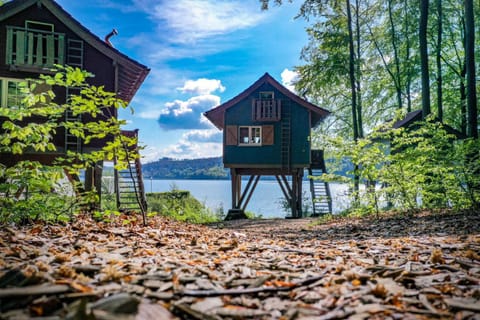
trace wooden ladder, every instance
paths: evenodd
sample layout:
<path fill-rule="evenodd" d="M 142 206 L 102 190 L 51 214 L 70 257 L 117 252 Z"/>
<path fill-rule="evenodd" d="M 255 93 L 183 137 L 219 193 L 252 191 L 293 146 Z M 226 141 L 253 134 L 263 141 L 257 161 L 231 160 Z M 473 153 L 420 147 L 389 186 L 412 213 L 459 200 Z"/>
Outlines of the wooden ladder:
<path fill-rule="evenodd" d="M 77 152 L 77 153 L 81 152 L 82 145 L 82 141 L 78 136 L 74 135 L 65 127 L 65 144 L 64 149 L 66 154 L 69 151 Z M 71 109 L 65 110 L 65 122 L 82 122 L 82 118 L 81 114 L 74 115 Z M 70 103 L 71 96 L 80 94 L 80 89 L 73 87 L 66 87 L 66 99 L 67 103 Z"/>
<path fill-rule="evenodd" d="M 282 109 L 281 130 L 281 159 L 282 169 L 286 169 L 290 170 L 291 166 L 291 114 L 290 105 L 285 103 Z"/>
<path fill-rule="evenodd" d="M 308 170 L 309 177 L 312 202 L 313 212 L 312 216 L 317 216 L 329 213 L 332 213 L 332 202 L 330 190 L 328 182 L 324 181 L 319 178 L 323 173 L 327 173 L 325 164 L 323 156 L 323 150 L 312 150 L 312 163 Z"/>

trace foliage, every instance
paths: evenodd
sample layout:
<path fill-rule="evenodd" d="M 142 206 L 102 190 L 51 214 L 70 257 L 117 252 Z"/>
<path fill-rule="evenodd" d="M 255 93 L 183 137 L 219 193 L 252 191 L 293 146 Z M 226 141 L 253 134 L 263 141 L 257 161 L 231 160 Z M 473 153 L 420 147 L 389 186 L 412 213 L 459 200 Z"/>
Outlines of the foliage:
<path fill-rule="evenodd" d="M 142 169 L 145 178 L 151 177 L 155 179 L 228 179 L 229 171 L 223 168 L 222 157 L 214 157 L 212 158 L 188 159 L 179 160 L 170 158 L 163 158 L 153 162 L 144 164 Z"/>
<path fill-rule="evenodd" d="M 65 130 L 76 137 L 80 138 L 85 146 L 101 139 L 106 139 L 104 146 L 89 153 L 84 153 L 69 151 L 53 163 L 47 164 L 31 161 L 19 161 L 12 167 L 0 166 L 0 223 L 10 221 L 15 222 L 42 219 L 54 221 L 70 217 L 88 203 L 97 202 L 96 196 L 91 193 L 80 193 L 83 185 L 75 185 L 75 189 L 69 194 L 59 189 L 58 184 L 66 172 L 73 176 L 79 176 L 81 171 L 93 166 L 99 161 L 112 159 L 117 155 L 119 168 L 125 167 L 127 153 L 132 157 L 139 156 L 127 148 L 135 143 L 135 140 L 120 135 L 120 126 L 124 123 L 116 118 L 116 109 L 126 107 L 125 103 L 103 88 L 87 84 L 87 80 L 94 75 L 76 68 L 57 66 L 57 71 L 53 76 L 41 75 L 39 79 L 34 79 L 24 82 L 22 91 L 24 98 L 19 106 L 0 108 L 0 117 L 2 117 L 0 137 L 0 152 L 18 155 L 33 152 L 47 152 L 62 153 L 54 143 L 53 138 L 58 131 Z M 70 96 L 65 103 L 56 103 L 53 87 L 78 90 L 78 94 Z M 75 116 L 80 116 L 89 121 L 64 121 L 67 112 Z M 73 191 L 78 197 L 73 197 Z"/>
<path fill-rule="evenodd" d="M 222 218 L 219 214 L 212 213 L 206 206 L 193 197 L 191 195 L 189 191 L 178 190 L 176 186 L 173 186 L 169 192 L 151 193 L 146 194 L 149 211 L 151 211 L 150 216 L 158 213 L 164 216 L 168 216 L 180 221 L 184 221 L 192 223 L 206 223 L 218 221 Z"/>
<path fill-rule="evenodd" d="M 480 145 L 478 140 L 469 139 L 464 141 L 457 140 L 455 136 L 448 133 L 443 125 L 434 121 L 418 122 L 414 127 L 395 129 L 384 127 L 380 128 L 368 138 L 362 139 L 355 143 L 338 138 L 329 140 L 325 147 L 340 160 L 348 156 L 354 164 L 358 166 L 358 172 L 366 187 L 360 191 L 359 197 L 352 193 L 352 199 L 361 198 L 361 202 L 353 202 L 351 211 L 358 214 L 373 213 L 378 214 L 382 209 L 393 208 L 410 211 L 414 211 L 424 208 L 430 209 L 451 207 L 456 208 L 478 207 L 480 203 L 480 177 L 478 173 L 480 169 Z M 345 182 L 345 177 L 332 173 L 321 177 L 329 181 L 340 181 Z"/>
<path fill-rule="evenodd" d="M 307 197 L 307 192 L 304 190 L 302 193 L 302 214 L 303 216 L 307 216 L 313 212 L 312 204 L 312 200 L 311 199 Z M 292 209 L 290 201 L 284 197 L 281 197 L 278 202 L 284 211 L 285 213 L 290 214 Z M 251 219 L 251 217 L 247 214 L 248 218 Z"/>

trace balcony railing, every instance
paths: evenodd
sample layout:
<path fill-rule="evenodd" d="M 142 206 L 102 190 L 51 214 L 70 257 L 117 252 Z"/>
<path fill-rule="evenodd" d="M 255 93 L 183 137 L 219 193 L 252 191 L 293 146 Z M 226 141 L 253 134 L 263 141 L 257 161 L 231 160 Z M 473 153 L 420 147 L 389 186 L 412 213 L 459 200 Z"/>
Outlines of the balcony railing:
<path fill-rule="evenodd" d="M 281 100 L 273 100 L 275 99 L 267 100 L 260 100 L 254 99 L 252 102 L 252 117 L 253 121 L 279 121 L 281 118 Z"/>
<path fill-rule="evenodd" d="M 11 26 L 7 26 L 7 32 L 6 61 L 8 65 L 18 67 L 28 67 L 39 68 L 52 67 L 56 64 L 64 65 L 65 60 L 65 35 L 61 33 L 49 32 L 16 27 Z"/>

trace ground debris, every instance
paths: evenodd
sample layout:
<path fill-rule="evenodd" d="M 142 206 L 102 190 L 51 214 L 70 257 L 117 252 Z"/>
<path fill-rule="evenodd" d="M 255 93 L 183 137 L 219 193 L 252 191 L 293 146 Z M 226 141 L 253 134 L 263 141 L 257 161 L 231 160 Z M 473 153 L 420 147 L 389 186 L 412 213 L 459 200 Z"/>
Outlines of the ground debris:
<path fill-rule="evenodd" d="M 445 213 L 423 213 L 413 216 L 389 216 L 378 219 L 335 220 L 326 224 L 314 224 L 314 219 L 229 221 L 207 226 L 186 224 L 159 217 L 152 218 L 147 226 L 136 224 L 123 225 L 119 222 L 99 223 L 83 216 L 69 226 L 36 225 L 15 228 L 11 226 L 0 231 L 0 319 L 44 318 L 53 319 L 278 319 L 399 319 L 403 318 L 478 319 L 480 312 L 480 214 L 476 212 Z"/>

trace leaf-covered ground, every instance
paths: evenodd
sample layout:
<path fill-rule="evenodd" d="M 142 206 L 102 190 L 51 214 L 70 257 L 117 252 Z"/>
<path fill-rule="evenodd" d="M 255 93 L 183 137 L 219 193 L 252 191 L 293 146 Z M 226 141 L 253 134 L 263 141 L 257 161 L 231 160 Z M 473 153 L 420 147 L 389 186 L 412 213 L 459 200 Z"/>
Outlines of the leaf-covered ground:
<path fill-rule="evenodd" d="M 460 213 L 424 213 L 413 216 L 392 216 L 379 219 L 337 220 L 327 224 L 313 225 L 314 219 L 288 220 L 282 219 L 226 222 L 207 226 L 189 225 L 157 217 L 150 220 L 147 228 L 139 224 L 97 223 L 85 217 L 68 226 L 36 225 L 25 227 L 3 227 L 0 231 L 0 319 L 26 319 L 36 317 L 46 319 L 360 319 L 480 319 L 480 212 L 464 212 Z"/>

